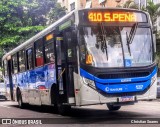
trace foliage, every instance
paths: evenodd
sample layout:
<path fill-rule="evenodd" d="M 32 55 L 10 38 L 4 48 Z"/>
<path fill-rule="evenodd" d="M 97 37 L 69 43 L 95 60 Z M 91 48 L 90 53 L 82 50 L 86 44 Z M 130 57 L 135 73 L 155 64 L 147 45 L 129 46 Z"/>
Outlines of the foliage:
<path fill-rule="evenodd" d="M 148 0 L 147 2 L 147 6 L 146 7 L 142 6 L 140 9 L 144 11 L 146 11 L 150 14 L 151 18 L 153 24 L 155 24 L 157 19 L 157 16 L 160 16 L 160 4 L 153 4 L 155 3 L 151 0 Z M 133 0 L 129 0 L 127 1 L 122 5 L 117 6 L 119 7 L 128 8 L 139 9 L 138 4 L 136 4 Z"/>
<path fill-rule="evenodd" d="M 56 21 L 58 17 L 54 15 L 56 15 L 62 11 L 66 10 L 65 9 L 60 7 L 60 5 L 58 5 L 56 0 L 1 0 L 0 3 L 0 51 L 0 57 L 2 53 L 3 55 L 3 48 L 5 52 L 7 52 L 24 41 L 37 33 L 42 30 L 48 25 L 54 21 Z"/>
<path fill-rule="evenodd" d="M 61 7 L 59 3 L 56 3 L 56 5 L 57 9 L 52 8 L 49 13 L 47 17 L 48 18 L 48 22 L 46 23 L 50 24 L 54 22 L 58 19 L 65 15 L 66 13 L 66 8 L 62 7 L 64 8 Z"/>
<path fill-rule="evenodd" d="M 138 9 L 138 4 L 136 4 L 133 0 L 129 0 L 127 1 L 123 4 L 121 5 L 117 5 L 117 7 L 128 8 Z"/>
<path fill-rule="evenodd" d="M 150 0 L 148 0 L 146 8 L 146 11 L 150 14 L 151 18 L 153 24 L 155 24 L 157 19 L 157 16 L 160 16 L 160 4 L 153 4 L 155 3 Z"/>
<path fill-rule="evenodd" d="M 150 14 L 151 20 L 153 24 L 154 28 L 153 26 L 153 31 L 156 35 L 157 49 L 157 53 L 156 51 L 157 58 L 156 58 L 158 65 L 159 68 L 160 66 L 160 49 L 159 51 L 160 44 L 160 40 L 157 38 L 160 38 L 160 32 L 157 31 L 157 27 L 156 23 L 157 21 L 157 17 L 160 16 L 160 4 L 153 4 L 155 3 L 150 0 L 148 0 L 147 3 L 147 5 L 145 11 L 146 11 Z M 160 73 L 157 74 L 160 75 Z"/>

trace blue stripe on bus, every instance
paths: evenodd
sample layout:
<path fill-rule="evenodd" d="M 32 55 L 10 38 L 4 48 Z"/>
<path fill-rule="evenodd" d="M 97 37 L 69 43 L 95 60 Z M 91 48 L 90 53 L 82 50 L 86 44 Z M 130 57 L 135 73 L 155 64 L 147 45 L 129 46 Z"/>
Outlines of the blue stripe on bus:
<path fill-rule="evenodd" d="M 118 83 L 122 82 L 122 79 L 125 83 L 124 79 L 126 79 L 126 83 L 128 80 L 128 82 L 132 82 L 145 81 L 151 79 L 151 76 L 152 78 L 154 74 L 155 75 L 157 71 L 157 67 L 155 67 L 155 68 L 151 74 L 147 76 L 143 77 L 133 78 L 124 78 L 110 79 L 101 79 L 94 76 L 86 71 L 82 69 L 80 69 L 80 75 L 83 77 L 87 78 L 91 80 L 93 80 L 100 83 Z"/>
<path fill-rule="evenodd" d="M 104 92 L 109 93 L 117 93 L 130 92 L 134 92 L 143 91 L 147 88 L 149 88 L 147 87 L 151 84 L 151 80 L 149 80 L 145 82 L 135 83 L 120 84 L 112 85 L 104 85 L 96 82 L 96 87 Z"/>
<path fill-rule="evenodd" d="M 53 83 L 54 85 L 56 82 L 56 77 L 54 64 L 49 64 L 47 65 L 46 65 L 42 67 L 37 68 L 33 70 L 31 70 L 24 72 L 12 75 L 13 79 L 13 84 L 14 86 L 17 85 L 22 89 L 20 90 L 35 89 L 40 87 L 38 86 L 48 89 L 50 89 Z M 6 80 L 9 81 L 9 79 Z"/>
<path fill-rule="evenodd" d="M 130 82 L 138 82 L 145 81 L 151 79 L 151 77 L 152 77 L 156 74 L 157 70 L 157 68 L 155 68 L 151 74 L 147 76 L 135 78 L 125 78 L 112 79 L 100 79 L 96 77 L 95 76 L 95 81 L 101 83 L 118 83 L 123 81 L 121 80 L 125 81 L 123 80 L 126 79 L 126 83 L 127 81 Z"/>
<path fill-rule="evenodd" d="M 87 78 L 91 80 L 94 80 L 94 76 L 91 74 L 80 68 L 80 75 L 83 77 Z"/>
<path fill-rule="evenodd" d="M 157 72 L 157 67 L 155 67 L 155 68 L 151 74 L 147 76 L 143 77 L 131 78 L 126 78 L 110 79 L 100 79 L 96 77 L 82 69 L 80 69 L 80 75 L 83 77 L 87 78 L 91 80 L 94 80 L 95 82 L 96 87 L 101 90 L 108 93 L 114 93 L 131 92 L 136 92 L 145 90 L 151 83 L 151 79 Z"/>

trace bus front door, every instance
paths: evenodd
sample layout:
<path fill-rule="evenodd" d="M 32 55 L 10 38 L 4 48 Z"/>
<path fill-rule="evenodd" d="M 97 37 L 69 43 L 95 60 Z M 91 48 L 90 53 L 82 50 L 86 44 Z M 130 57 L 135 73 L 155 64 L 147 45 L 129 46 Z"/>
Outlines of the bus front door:
<path fill-rule="evenodd" d="M 66 75 L 65 60 L 65 54 L 64 45 L 63 38 L 62 36 L 58 36 L 57 38 L 56 36 L 56 70 L 57 84 L 57 88 L 58 90 L 57 95 L 58 99 L 58 103 L 62 103 L 65 102 L 66 104 L 67 100 L 66 86 L 65 84 L 66 80 L 65 75 Z"/>
<path fill-rule="evenodd" d="M 74 90 L 74 77 L 73 75 L 74 71 L 77 71 L 77 63 L 76 46 L 73 38 L 72 32 L 63 32 L 62 36 L 57 37 L 56 40 L 56 48 L 57 64 L 56 68 L 57 72 L 57 82 L 59 91 L 58 96 L 59 94 L 59 100 L 58 98 L 59 103 L 72 104 L 74 105 L 75 103 L 75 98 L 74 100 L 75 95 Z"/>

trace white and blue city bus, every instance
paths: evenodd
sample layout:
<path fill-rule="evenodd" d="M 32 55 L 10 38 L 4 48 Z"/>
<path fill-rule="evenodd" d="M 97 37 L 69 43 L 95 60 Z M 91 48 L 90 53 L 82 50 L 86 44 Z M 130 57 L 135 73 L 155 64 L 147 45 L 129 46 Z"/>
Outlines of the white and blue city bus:
<path fill-rule="evenodd" d="M 3 65 L 5 69 L 4 73 L 5 83 L 7 87 L 7 97 L 18 102 L 19 106 L 22 107 L 26 104 L 37 105 L 50 105 L 57 106 L 60 113 L 64 112 L 68 107 L 75 106 L 82 106 L 100 104 L 107 104 L 109 110 L 118 110 L 123 105 L 133 104 L 140 100 L 146 100 L 155 99 L 156 97 L 157 68 L 155 60 L 155 49 L 152 32 L 152 25 L 148 14 L 139 10 L 110 8 L 104 8 L 94 9 L 90 9 L 74 10 L 54 23 L 36 35 L 3 56 Z"/>

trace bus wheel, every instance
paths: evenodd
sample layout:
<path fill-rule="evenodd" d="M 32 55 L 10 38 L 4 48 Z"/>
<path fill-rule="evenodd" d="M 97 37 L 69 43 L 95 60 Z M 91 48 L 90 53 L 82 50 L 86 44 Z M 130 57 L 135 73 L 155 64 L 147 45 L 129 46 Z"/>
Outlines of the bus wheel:
<path fill-rule="evenodd" d="M 71 106 L 59 104 L 57 107 L 58 109 L 58 113 L 62 115 L 67 115 L 71 109 Z"/>
<path fill-rule="evenodd" d="M 24 108 L 24 104 L 22 98 L 21 92 L 19 90 L 18 95 L 18 104 L 20 108 Z"/>
<path fill-rule="evenodd" d="M 107 106 L 110 112 L 111 111 L 115 111 L 120 109 L 122 107 L 120 106 L 115 106 L 111 104 L 107 104 Z"/>

